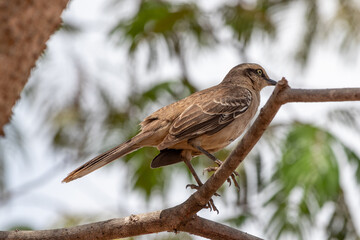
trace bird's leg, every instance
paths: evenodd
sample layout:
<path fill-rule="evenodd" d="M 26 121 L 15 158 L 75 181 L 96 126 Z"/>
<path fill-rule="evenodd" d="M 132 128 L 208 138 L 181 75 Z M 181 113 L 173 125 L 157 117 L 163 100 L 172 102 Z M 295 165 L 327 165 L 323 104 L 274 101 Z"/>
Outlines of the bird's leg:
<path fill-rule="evenodd" d="M 192 189 L 197 189 L 203 185 L 203 184 L 195 171 L 195 170 L 192 165 L 189 159 L 187 158 L 183 160 L 187 166 L 195 179 L 198 185 L 190 184 L 187 185 L 186 188 L 190 187 Z M 209 208 L 211 212 L 212 211 L 216 211 L 219 215 L 219 211 L 216 207 L 214 203 L 212 198 L 211 197 L 205 208 Z M 219 194 L 215 193 L 214 195 L 216 196 L 220 196 Z"/>
<path fill-rule="evenodd" d="M 201 187 L 203 184 L 195 171 L 195 170 L 192 165 L 190 161 L 190 160 L 187 159 L 183 161 L 185 162 L 185 163 L 189 169 L 196 181 L 198 185 L 198 187 Z M 187 185 L 187 187 L 189 186 L 191 185 Z"/>
<path fill-rule="evenodd" d="M 193 146 L 195 147 L 205 155 L 212 160 L 219 166 L 217 167 L 209 167 L 204 169 L 203 172 L 207 171 L 208 172 L 215 171 L 222 165 L 222 161 L 221 161 L 218 159 L 213 155 L 204 149 L 200 146 Z M 236 176 L 239 176 L 239 173 L 235 171 L 230 175 L 231 176 L 227 179 L 227 183 L 228 181 L 230 187 L 231 183 L 231 180 L 232 179 L 236 188 L 239 190 L 240 190 L 239 184 L 238 183 L 236 179 Z"/>

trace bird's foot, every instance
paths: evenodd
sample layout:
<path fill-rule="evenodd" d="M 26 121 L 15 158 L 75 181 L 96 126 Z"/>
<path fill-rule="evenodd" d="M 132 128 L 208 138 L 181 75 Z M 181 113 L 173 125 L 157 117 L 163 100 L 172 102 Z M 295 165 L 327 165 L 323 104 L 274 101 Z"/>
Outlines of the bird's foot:
<path fill-rule="evenodd" d="M 227 180 L 227 181 L 229 184 L 230 187 L 231 185 L 231 179 L 234 183 L 235 187 L 239 190 L 240 190 L 240 187 L 238 181 L 236 180 L 236 176 L 239 176 L 239 173 L 237 171 L 233 171 L 233 172 Z M 203 175 L 206 172 L 214 172 L 222 165 L 222 161 L 218 160 L 217 158 L 215 161 L 215 163 L 219 166 L 215 167 L 208 167 L 203 170 Z"/>
<path fill-rule="evenodd" d="M 195 184 L 187 184 L 186 187 L 187 188 L 195 189 L 197 190 L 201 187 Z M 214 196 L 220 197 L 221 195 L 217 193 L 214 193 Z"/>
<path fill-rule="evenodd" d="M 219 213 L 219 211 L 215 205 L 213 200 L 214 199 L 210 198 L 209 202 L 206 204 L 204 208 L 206 208 L 210 210 L 211 211 L 216 211 L 218 215 Z M 200 187 L 200 186 L 193 184 L 190 184 L 186 185 L 186 188 L 190 187 L 189 188 L 198 190 Z M 214 196 L 220 196 L 220 194 L 216 193 L 215 192 Z"/>

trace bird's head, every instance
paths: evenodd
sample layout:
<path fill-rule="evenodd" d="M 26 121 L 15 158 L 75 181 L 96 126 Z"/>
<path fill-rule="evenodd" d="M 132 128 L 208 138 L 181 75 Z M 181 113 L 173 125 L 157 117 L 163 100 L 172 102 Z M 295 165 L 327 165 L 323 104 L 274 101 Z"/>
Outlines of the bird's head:
<path fill-rule="evenodd" d="M 222 83 L 230 83 L 246 87 L 251 88 L 257 91 L 259 91 L 263 88 L 267 86 L 274 85 L 276 85 L 277 82 L 269 78 L 264 68 L 257 64 L 251 63 L 243 63 L 245 64 L 240 64 L 231 69 L 224 79 Z"/>

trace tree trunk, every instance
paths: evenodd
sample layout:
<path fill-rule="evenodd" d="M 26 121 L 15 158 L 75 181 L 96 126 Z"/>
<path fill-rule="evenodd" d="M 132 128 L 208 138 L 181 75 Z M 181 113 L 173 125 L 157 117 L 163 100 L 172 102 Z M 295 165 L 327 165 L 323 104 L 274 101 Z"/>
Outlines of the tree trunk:
<path fill-rule="evenodd" d="M 5 134 L 3 128 L 10 118 L 12 107 L 18 99 L 23 88 L 37 59 L 46 47 L 46 42 L 54 31 L 59 28 L 61 21 L 61 13 L 66 6 L 69 0 L 0 0 L 0 136 Z"/>

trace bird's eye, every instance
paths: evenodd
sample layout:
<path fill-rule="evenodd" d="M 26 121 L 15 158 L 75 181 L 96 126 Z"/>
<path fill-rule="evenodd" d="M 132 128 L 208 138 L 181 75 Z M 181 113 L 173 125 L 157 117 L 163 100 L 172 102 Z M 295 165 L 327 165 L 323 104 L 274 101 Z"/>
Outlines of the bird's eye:
<path fill-rule="evenodd" d="M 257 69 L 257 71 L 258 75 L 262 76 L 263 72 L 261 69 Z"/>

